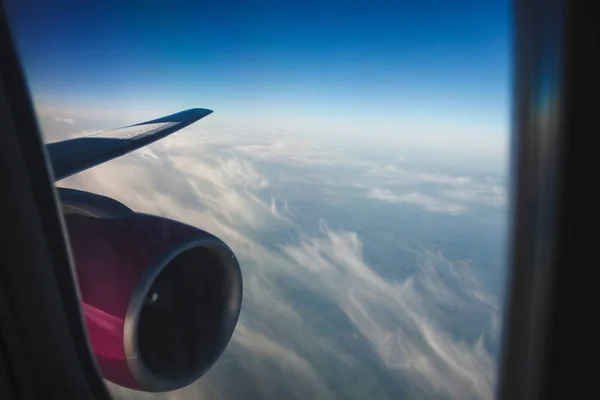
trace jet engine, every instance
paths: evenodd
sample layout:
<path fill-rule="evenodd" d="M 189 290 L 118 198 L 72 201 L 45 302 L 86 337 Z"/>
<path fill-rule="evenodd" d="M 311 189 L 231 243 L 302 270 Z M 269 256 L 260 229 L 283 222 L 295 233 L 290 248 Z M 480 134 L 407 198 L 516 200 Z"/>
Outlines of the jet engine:
<path fill-rule="evenodd" d="M 240 312 L 242 296 L 242 278 L 238 262 L 232 250 L 216 236 L 183 223 L 160 217 L 136 213 L 114 199 L 81 191 L 60 188 L 59 190 L 82 302 L 82 308 L 91 347 L 103 376 L 109 381 L 128 388 L 151 392 L 160 392 L 174 390 L 190 384 L 200 378 L 218 359 L 232 336 Z"/>

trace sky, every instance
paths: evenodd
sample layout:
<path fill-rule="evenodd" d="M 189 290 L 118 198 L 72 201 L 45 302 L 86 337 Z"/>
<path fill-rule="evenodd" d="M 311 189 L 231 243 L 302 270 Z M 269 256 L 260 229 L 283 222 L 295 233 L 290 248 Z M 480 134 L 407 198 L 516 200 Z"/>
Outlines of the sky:
<path fill-rule="evenodd" d="M 150 118 L 192 107 L 210 108 L 224 121 L 324 134 L 359 138 L 373 134 L 388 138 L 410 129 L 440 140 L 439 125 L 455 140 L 484 140 L 500 147 L 507 134 L 509 117 L 510 57 L 510 2 L 502 1 L 257 1 L 198 2 L 194 1 L 95 1 L 89 2 L 67 1 L 44 2 L 27 0 L 9 2 L 9 9 L 19 47 L 38 111 L 43 114 L 68 118 Z"/>

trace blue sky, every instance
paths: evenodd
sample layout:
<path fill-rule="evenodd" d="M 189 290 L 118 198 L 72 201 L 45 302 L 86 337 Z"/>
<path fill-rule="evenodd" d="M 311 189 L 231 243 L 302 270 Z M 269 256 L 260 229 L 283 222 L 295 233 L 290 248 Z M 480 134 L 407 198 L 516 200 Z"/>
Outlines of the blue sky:
<path fill-rule="evenodd" d="M 185 1 L 23 1 L 11 0 L 9 6 L 13 26 L 37 107 L 41 112 L 66 117 L 102 116 L 151 117 L 191 107 L 205 107 L 231 119 L 251 119 L 315 130 L 355 127 L 363 133 L 365 129 L 389 131 L 426 124 L 430 132 L 447 127 L 452 135 L 466 132 L 499 141 L 507 138 L 509 114 L 511 20 L 509 1 L 351 1 L 233 1 L 211 2 Z"/>

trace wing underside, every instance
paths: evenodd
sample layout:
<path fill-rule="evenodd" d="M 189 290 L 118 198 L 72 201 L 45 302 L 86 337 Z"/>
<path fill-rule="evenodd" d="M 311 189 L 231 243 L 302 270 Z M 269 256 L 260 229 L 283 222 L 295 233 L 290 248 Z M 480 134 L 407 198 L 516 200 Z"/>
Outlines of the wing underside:
<path fill-rule="evenodd" d="M 52 164 L 54 175 L 54 181 L 57 181 L 125 154 L 163 138 L 183 128 L 212 113 L 212 110 L 195 108 L 180 112 L 153 120 L 109 131 L 99 133 L 84 137 L 46 144 L 46 148 Z"/>

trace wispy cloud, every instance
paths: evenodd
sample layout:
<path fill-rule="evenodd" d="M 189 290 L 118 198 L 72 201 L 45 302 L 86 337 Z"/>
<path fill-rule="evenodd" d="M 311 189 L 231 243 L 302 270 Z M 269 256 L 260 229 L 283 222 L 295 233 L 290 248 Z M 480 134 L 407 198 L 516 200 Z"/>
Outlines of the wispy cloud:
<path fill-rule="evenodd" d="M 443 173 L 422 171 L 415 169 L 402 168 L 394 164 L 372 164 L 364 171 L 364 176 L 372 178 L 378 178 L 382 179 L 389 184 L 403 184 L 426 183 L 430 183 L 453 186 L 463 186 L 468 185 L 472 182 L 472 178 L 465 176 L 460 176 Z"/>
<path fill-rule="evenodd" d="M 473 184 L 465 187 L 449 190 L 443 192 L 443 197 L 452 200 L 464 203 L 479 204 L 494 207 L 501 207 L 506 205 L 507 198 L 506 189 L 502 186 L 495 184 Z"/>
<path fill-rule="evenodd" d="M 75 122 L 74 119 L 70 118 L 66 118 L 54 117 L 53 120 L 57 122 L 62 122 L 60 121 L 67 123 L 71 125 L 74 125 Z"/>
<path fill-rule="evenodd" d="M 382 201 L 398 204 L 409 204 L 419 206 L 429 211 L 440 213 L 459 214 L 463 212 L 465 208 L 459 204 L 416 192 L 410 192 L 401 194 L 397 194 L 389 190 L 385 189 L 373 188 L 366 193 L 366 197 Z"/>
<path fill-rule="evenodd" d="M 324 222 L 321 227 L 323 238 L 305 237 L 299 246 L 284 246 L 283 250 L 293 261 L 298 270 L 295 276 L 311 287 L 318 286 L 319 291 L 331 297 L 368 341 L 383 363 L 392 370 L 412 375 L 421 388 L 459 399 L 492 397 L 495 370 L 493 361 L 483 343 L 484 333 L 472 344 L 453 337 L 437 325 L 435 315 L 442 313 L 442 306 L 453 306 L 458 319 L 468 306 L 461 298 L 464 293 L 474 289 L 475 278 L 464 270 L 449 285 L 441 276 L 440 269 L 449 269 L 453 264 L 440 255 L 423 249 L 418 270 L 400 282 L 391 282 L 384 279 L 365 263 L 362 253 L 362 244 L 356 233 L 330 230 Z M 495 311 L 488 307 L 487 318 L 491 321 Z"/>
<path fill-rule="evenodd" d="M 320 165 L 331 165 L 340 156 L 337 153 L 323 149 L 312 142 L 296 140 L 278 140 L 261 144 L 252 144 L 237 146 L 234 148 L 243 154 L 248 155 L 257 159 L 281 162 L 290 163 Z"/>
<path fill-rule="evenodd" d="M 507 197 L 505 188 L 498 184 L 484 180 L 465 177 L 454 177 L 447 175 L 443 175 L 416 172 L 411 174 L 404 171 L 403 175 L 415 183 L 411 186 L 400 186 L 394 185 L 386 187 L 370 187 L 366 185 L 361 185 L 357 187 L 365 189 L 365 196 L 372 199 L 397 204 L 408 204 L 421 207 L 429 211 L 457 215 L 468 211 L 471 206 L 483 206 L 497 208 L 506 206 Z M 419 186 L 416 182 L 425 183 L 432 183 L 436 185 L 429 188 L 427 195 L 418 191 Z M 383 185 L 384 181 L 378 184 Z"/>
<path fill-rule="evenodd" d="M 491 207 L 502 207 L 506 205 L 506 190 L 502 184 L 486 179 L 435 171 L 430 171 L 407 165 L 403 157 L 397 158 L 395 163 L 381 162 L 371 160 L 348 157 L 339 151 L 322 147 L 314 142 L 278 135 L 270 140 L 265 140 L 259 143 L 236 144 L 233 137 L 230 147 L 231 152 L 245 158 L 275 164 L 283 164 L 302 167 L 314 167 L 314 174 L 305 173 L 307 180 L 315 180 L 325 184 L 363 188 L 366 192 L 366 197 L 397 204 L 409 204 L 421 207 L 428 211 L 458 215 L 467 211 L 471 206 L 480 205 Z M 428 191 L 422 191 L 425 186 Z"/>
<path fill-rule="evenodd" d="M 463 399 L 492 397 L 496 364 L 488 351 L 489 343 L 496 343 L 499 322 L 496 299 L 489 294 L 467 263 L 448 260 L 440 253 L 425 247 L 406 248 L 415 256 L 411 265 L 398 265 L 395 279 L 386 278 L 364 259 L 362 237 L 352 230 L 331 229 L 323 219 L 315 233 L 307 234 L 288 210 L 285 199 L 278 198 L 271 193 L 272 178 L 255 164 L 262 159 L 285 160 L 295 157 L 290 163 L 305 162 L 327 165 L 328 156 L 317 147 L 308 146 L 295 153 L 288 145 L 244 147 L 232 145 L 215 150 L 206 138 L 184 135 L 151 146 L 63 181 L 61 185 L 93 191 L 116 198 L 138 211 L 167 216 L 207 230 L 221 237 L 234 249 L 242 263 L 244 278 L 244 307 L 239 325 L 225 354 L 210 372 L 197 383 L 172 394 L 150 396 L 110 386 L 117 397 L 124 398 L 241 398 L 360 398 L 408 393 Z M 459 195 L 456 191 L 470 189 L 473 183 L 469 178 L 405 173 L 406 179 L 419 179 L 444 186 L 450 192 L 446 200 L 414 191 L 401 193 L 382 188 L 367 189 L 367 197 L 381 201 L 418 206 L 430 212 L 460 214 L 468 203 L 479 201 L 481 193 Z M 468 315 L 469 323 L 456 327 L 456 320 Z"/>

